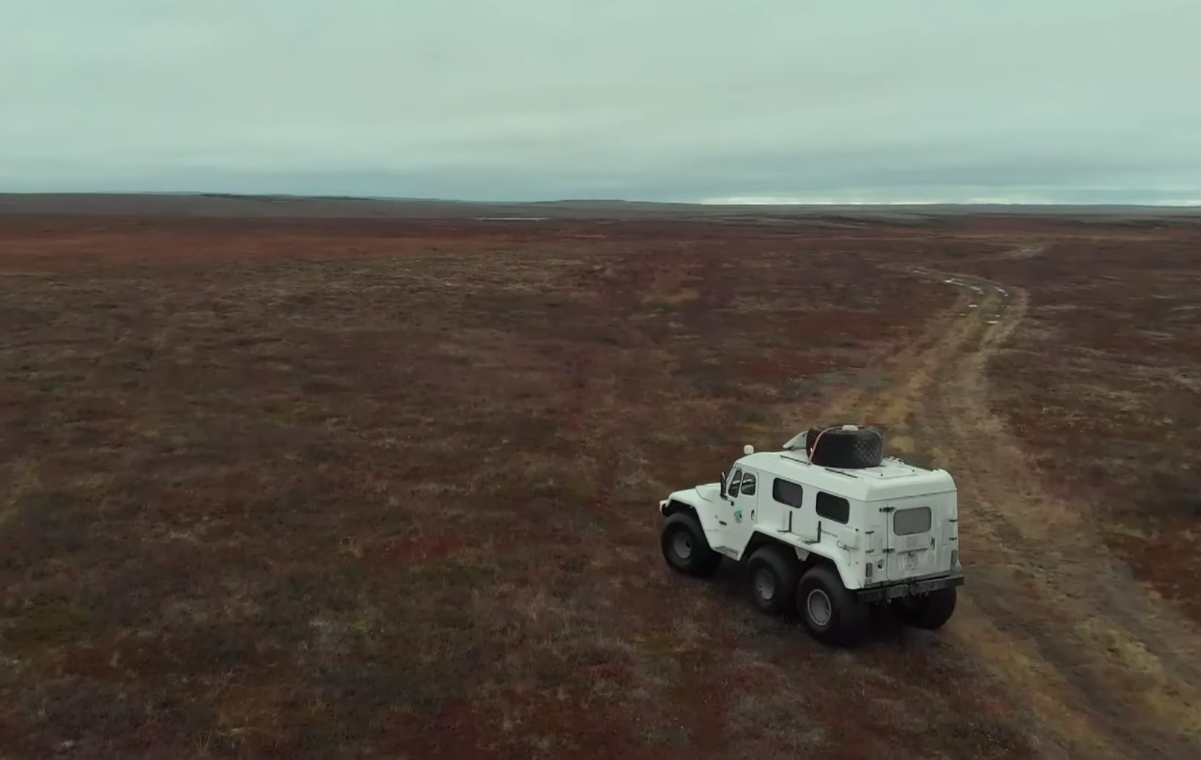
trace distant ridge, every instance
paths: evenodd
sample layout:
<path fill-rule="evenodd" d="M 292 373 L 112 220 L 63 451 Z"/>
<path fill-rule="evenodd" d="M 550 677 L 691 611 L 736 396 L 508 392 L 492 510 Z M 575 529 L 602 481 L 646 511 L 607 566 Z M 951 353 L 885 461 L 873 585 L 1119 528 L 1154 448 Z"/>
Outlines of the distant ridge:
<path fill-rule="evenodd" d="M 0 194 L 0 215 L 68 215 L 222 217 L 426 219 L 518 218 L 528 216 L 559 220 L 613 219 L 634 220 L 676 219 L 759 220 L 832 217 L 912 223 L 917 218 L 992 215 L 1121 217 L 1132 219 L 1164 219 L 1201 218 L 1201 207 L 1187 206 L 985 204 L 934 204 L 730 205 L 583 199 L 527 202 L 475 202 L 438 199 L 335 196 L 253 195 L 219 193 L 152 192 L 144 193 L 56 193 Z"/>

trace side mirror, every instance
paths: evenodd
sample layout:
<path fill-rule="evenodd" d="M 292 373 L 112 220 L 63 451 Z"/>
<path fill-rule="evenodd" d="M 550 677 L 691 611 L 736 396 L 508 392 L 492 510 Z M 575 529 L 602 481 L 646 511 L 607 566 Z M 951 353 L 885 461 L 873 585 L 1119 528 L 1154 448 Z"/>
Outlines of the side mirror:
<path fill-rule="evenodd" d="M 725 498 L 727 494 L 726 490 L 727 472 L 723 471 L 720 478 L 720 497 Z"/>
<path fill-rule="evenodd" d="M 751 444 L 746 444 L 743 449 L 744 455 L 750 455 L 754 453 L 754 448 Z"/>

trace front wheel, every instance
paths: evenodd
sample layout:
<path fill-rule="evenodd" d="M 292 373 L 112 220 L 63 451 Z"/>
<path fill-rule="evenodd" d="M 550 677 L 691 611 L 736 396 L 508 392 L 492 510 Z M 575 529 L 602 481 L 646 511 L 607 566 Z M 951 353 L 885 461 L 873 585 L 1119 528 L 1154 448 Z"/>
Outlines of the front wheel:
<path fill-rule="evenodd" d="M 809 633 L 818 640 L 837 645 L 848 645 L 858 642 L 866 633 L 869 626 L 870 614 L 868 607 L 843 585 L 836 571 L 828 565 L 822 564 L 810 568 L 802 577 L 797 589 L 796 606 Z"/>
<path fill-rule="evenodd" d="M 937 630 L 947 623 L 952 616 L 955 609 L 957 597 L 956 587 L 938 589 L 922 596 L 897 598 L 892 603 L 894 613 L 903 624 L 913 627 L 928 630 Z"/>
<path fill-rule="evenodd" d="M 677 513 L 669 516 L 661 534 L 661 550 L 668 565 L 678 572 L 699 577 L 706 577 L 712 574 L 720 564 L 721 556 L 712 550 L 699 523 L 693 516 L 686 513 Z"/>

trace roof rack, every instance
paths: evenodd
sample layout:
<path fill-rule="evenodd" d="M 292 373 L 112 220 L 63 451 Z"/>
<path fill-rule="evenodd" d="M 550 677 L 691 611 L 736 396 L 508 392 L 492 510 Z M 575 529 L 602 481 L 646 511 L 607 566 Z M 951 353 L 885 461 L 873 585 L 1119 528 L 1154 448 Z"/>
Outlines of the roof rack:
<path fill-rule="evenodd" d="M 852 473 L 828 467 L 824 467 L 825 470 L 832 473 L 841 475 L 853 478 L 857 478 L 858 476 Z"/>

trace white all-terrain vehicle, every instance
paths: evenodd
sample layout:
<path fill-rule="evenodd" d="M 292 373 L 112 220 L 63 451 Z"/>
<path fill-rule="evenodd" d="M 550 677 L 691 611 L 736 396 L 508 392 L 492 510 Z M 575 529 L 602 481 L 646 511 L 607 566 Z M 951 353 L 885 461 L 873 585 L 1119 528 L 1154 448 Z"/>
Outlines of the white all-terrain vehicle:
<path fill-rule="evenodd" d="M 849 425 L 804 431 L 775 452 L 755 452 L 750 445 L 721 481 L 675 492 L 659 503 L 666 520 L 660 540 L 666 562 L 675 570 L 704 578 L 714 573 L 724 555 L 744 564 L 754 604 L 767 613 L 798 613 L 812 636 L 834 644 L 853 643 L 869 629 L 871 605 L 889 605 L 904 624 L 932 630 L 943 626 L 955 611 L 956 589 L 963 581 L 958 549 L 957 490 L 951 475 L 944 470 L 926 470 L 883 455 L 883 441 L 879 431 Z"/>

